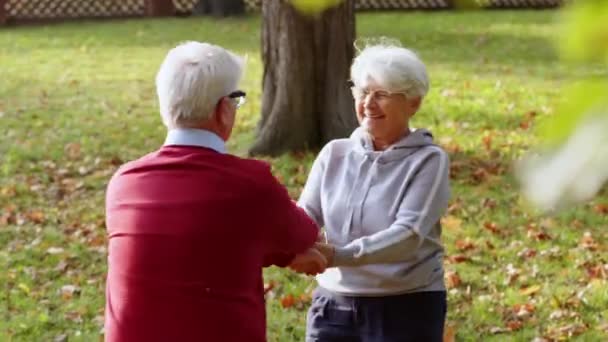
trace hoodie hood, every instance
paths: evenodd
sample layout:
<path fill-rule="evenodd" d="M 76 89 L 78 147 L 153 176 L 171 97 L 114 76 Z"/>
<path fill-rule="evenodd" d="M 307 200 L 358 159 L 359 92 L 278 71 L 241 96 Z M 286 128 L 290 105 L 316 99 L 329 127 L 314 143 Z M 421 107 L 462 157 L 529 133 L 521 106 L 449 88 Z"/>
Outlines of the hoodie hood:
<path fill-rule="evenodd" d="M 369 134 L 363 128 L 359 127 L 351 134 L 350 138 L 355 144 L 355 151 L 359 153 L 364 154 L 370 158 L 374 159 L 379 158 L 379 162 L 384 161 L 390 161 L 402 159 L 407 156 L 413 153 L 422 147 L 430 145 L 433 145 L 433 136 L 427 129 L 412 129 L 409 134 L 403 137 L 385 150 L 381 151 L 374 151 L 372 140 Z"/>

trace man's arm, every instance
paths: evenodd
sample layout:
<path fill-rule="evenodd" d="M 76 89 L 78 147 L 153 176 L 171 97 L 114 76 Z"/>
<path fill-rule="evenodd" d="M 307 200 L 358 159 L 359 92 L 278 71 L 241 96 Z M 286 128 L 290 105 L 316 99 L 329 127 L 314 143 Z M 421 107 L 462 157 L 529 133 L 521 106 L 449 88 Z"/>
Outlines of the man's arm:
<path fill-rule="evenodd" d="M 290 264 L 297 254 L 303 253 L 313 246 L 317 239 L 319 230 L 317 224 L 307 215 L 305 211 L 297 206 L 289 196 L 285 188 L 271 175 L 270 175 L 264 195 L 265 209 L 264 208 L 266 227 L 266 239 L 268 248 L 268 252 L 264 260 L 264 266 L 275 265 L 284 267 Z"/>

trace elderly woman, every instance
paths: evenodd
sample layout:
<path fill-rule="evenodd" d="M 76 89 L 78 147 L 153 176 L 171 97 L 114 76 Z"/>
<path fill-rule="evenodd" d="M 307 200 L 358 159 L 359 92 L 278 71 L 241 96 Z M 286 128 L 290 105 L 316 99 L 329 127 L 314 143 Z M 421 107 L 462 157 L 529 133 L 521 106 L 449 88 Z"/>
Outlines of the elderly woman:
<path fill-rule="evenodd" d="M 330 266 L 317 277 L 318 285 L 308 314 L 307 341 L 441 341 L 446 311 L 446 296 L 443 275 L 440 218 L 446 209 L 450 193 L 447 154 L 434 143 L 430 131 L 410 128 L 410 120 L 419 109 L 430 87 L 425 66 L 413 51 L 397 46 L 376 45 L 365 48 L 354 61 L 351 68 L 352 88 L 357 118 L 360 124 L 349 139 L 334 140 L 324 147 L 315 161 L 298 204 L 320 225 L 325 227 L 327 243 L 316 245 L 327 257 Z"/>

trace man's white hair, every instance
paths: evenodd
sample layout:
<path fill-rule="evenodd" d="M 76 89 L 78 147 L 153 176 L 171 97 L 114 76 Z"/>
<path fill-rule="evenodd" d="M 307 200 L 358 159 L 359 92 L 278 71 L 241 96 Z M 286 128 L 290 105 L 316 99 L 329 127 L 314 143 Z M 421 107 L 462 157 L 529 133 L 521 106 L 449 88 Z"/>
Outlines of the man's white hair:
<path fill-rule="evenodd" d="M 392 42 L 372 45 L 365 47 L 354 60 L 351 69 L 351 79 L 355 86 L 363 88 L 367 86 L 370 81 L 374 81 L 387 90 L 394 92 L 405 92 L 408 96 L 415 97 L 423 97 L 428 93 L 429 87 L 429 81 L 425 65 L 414 52 Z"/>
<path fill-rule="evenodd" d="M 242 58 L 218 46 L 197 42 L 185 42 L 169 51 L 156 76 L 156 86 L 162 120 L 169 129 L 180 128 L 196 127 L 210 118 L 219 100 L 223 97 L 236 90 L 242 75 L 243 65 Z"/>

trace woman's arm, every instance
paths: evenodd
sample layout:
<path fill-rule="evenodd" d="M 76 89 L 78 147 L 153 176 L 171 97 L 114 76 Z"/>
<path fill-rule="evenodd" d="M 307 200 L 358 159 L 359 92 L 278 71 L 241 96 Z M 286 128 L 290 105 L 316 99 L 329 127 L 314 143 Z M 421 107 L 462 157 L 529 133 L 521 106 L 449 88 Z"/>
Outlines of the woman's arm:
<path fill-rule="evenodd" d="M 329 147 L 328 143 L 320 152 L 313 164 L 306 183 L 298 202 L 298 206 L 302 208 L 317 224 L 320 228 L 324 226 L 323 213 L 321 202 L 321 190 L 323 175 L 325 168 Z"/>
<path fill-rule="evenodd" d="M 422 167 L 409 187 L 396 215 L 396 220 L 386 229 L 372 235 L 359 238 L 342 247 L 335 247 L 332 266 L 357 266 L 369 264 L 399 262 L 414 254 L 424 239 L 446 210 L 450 194 L 449 183 L 449 160 L 444 151 L 431 156 Z"/>

